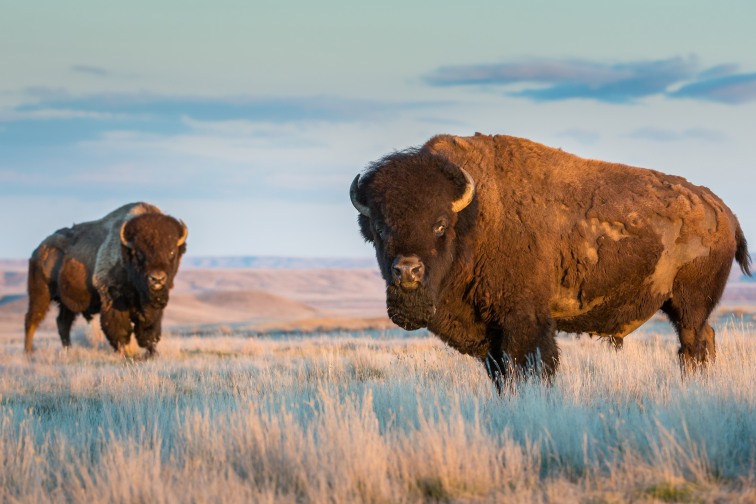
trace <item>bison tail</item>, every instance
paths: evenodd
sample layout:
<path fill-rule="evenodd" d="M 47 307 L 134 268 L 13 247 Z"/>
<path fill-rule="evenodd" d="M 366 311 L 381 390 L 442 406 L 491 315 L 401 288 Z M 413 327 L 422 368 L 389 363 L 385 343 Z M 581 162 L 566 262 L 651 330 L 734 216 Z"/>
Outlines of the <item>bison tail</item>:
<path fill-rule="evenodd" d="M 750 268 L 751 260 L 747 247 L 747 241 L 738 222 L 736 232 L 736 238 L 737 246 L 735 258 L 740 267 L 742 272 L 748 276 L 752 276 Z"/>

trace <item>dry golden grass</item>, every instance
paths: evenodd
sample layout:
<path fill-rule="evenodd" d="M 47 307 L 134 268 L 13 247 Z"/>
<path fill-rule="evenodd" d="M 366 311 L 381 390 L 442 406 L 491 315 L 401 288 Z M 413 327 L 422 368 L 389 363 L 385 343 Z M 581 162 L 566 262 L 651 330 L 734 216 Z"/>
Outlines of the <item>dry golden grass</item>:
<path fill-rule="evenodd" d="M 519 385 L 512 394 L 498 397 L 479 363 L 445 347 L 433 337 L 401 337 L 401 333 L 324 335 L 297 338 L 167 337 L 160 345 L 160 358 L 146 361 L 115 356 L 100 339 L 78 332 L 73 348 L 63 352 L 52 335 L 38 339 L 38 352 L 29 359 L 22 354 L 20 338 L 5 338 L 0 355 L 0 502 L 384 502 L 471 501 L 524 502 L 756 502 L 756 337 L 743 327 L 718 331 L 718 361 L 708 371 L 683 381 L 676 363 L 676 342 L 667 336 L 632 335 L 618 354 L 597 340 L 561 338 L 562 366 L 553 387 L 533 381 Z"/>

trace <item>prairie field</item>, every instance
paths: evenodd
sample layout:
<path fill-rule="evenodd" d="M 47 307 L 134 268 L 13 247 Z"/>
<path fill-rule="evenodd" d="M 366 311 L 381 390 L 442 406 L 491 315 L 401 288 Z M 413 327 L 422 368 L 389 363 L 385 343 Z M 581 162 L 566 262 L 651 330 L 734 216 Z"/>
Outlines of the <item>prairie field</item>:
<path fill-rule="evenodd" d="M 756 502 L 756 338 L 752 327 L 732 322 L 718 326 L 716 364 L 683 380 L 676 359 L 677 342 L 669 333 L 646 331 L 630 335 L 619 353 L 598 339 L 560 336 L 561 367 L 552 386 L 531 379 L 498 396 L 479 362 L 450 349 L 431 335 L 390 330 L 250 337 L 217 333 L 203 336 L 165 335 L 159 346 L 160 356 L 153 360 L 115 355 L 96 330 L 77 328 L 72 348 L 64 351 L 53 332 L 40 334 L 33 357 L 23 355 L 21 333 L 2 337 L 0 355 L 0 502 L 568 502 Z"/>

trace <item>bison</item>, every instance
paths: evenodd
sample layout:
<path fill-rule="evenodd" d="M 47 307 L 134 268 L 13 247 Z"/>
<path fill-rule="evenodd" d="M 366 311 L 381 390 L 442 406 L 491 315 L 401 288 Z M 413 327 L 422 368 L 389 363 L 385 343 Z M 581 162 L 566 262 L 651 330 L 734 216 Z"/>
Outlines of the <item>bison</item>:
<path fill-rule="evenodd" d="M 435 136 L 421 147 L 393 153 L 374 163 L 354 179 L 350 192 L 362 237 L 373 245 L 385 284 L 388 316 L 398 325 L 409 330 L 426 327 L 458 351 L 481 359 L 493 381 L 536 373 L 550 379 L 558 366 L 559 353 L 555 339 L 556 331 L 606 336 L 620 346 L 624 337 L 661 309 L 672 323 L 680 340 L 679 358 L 683 369 L 703 364 L 715 356 L 715 332 L 706 320 L 721 297 L 734 258 L 744 273 L 750 275 L 750 259 L 742 230 L 733 212 L 707 188 L 690 184 L 686 179 L 647 169 L 585 159 L 519 137 L 477 134 L 473 137 Z"/>
<path fill-rule="evenodd" d="M 33 253 L 29 262 L 28 286 L 29 306 L 25 321 L 25 352 L 32 352 L 34 332 L 44 318 L 52 300 L 60 304 L 57 325 L 63 347 L 70 347 L 70 329 L 78 313 L 90 322 L 93 315 L 99 313 L 104 334 L 115 350 L 120 352 L 129 343 L 132 330 L 139 345 L 153 355 L 161 334 L 161 321 L 181 258 L 186 249 L 187 227 L 183 222 L 164 214 L 156 207 L 147 203 L 131 203 L 118 208 L 101 219 L 58 230 L 44 240 Z"/>

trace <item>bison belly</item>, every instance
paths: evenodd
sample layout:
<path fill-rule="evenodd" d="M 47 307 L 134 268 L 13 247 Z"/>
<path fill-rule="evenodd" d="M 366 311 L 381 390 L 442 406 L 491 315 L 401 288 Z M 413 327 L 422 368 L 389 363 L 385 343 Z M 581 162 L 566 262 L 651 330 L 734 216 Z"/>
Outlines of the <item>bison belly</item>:
<path fill-rule="evenodd" d="M 628 231 L 622 224 L 607 228 L 607 223 L 580 224 L 560 252 L 556 284 L 549 304 L 558 329 L 566 332 L 583 333 L 622 337 L 636 329 L 657 312 L 670 295 L 676 275 L 681 268 L 695 259 L 709 254 L 709 248 L 703 246 L 699 236 L 679 236 L 682 222 L 666 220 L 644 228 Z"/>

